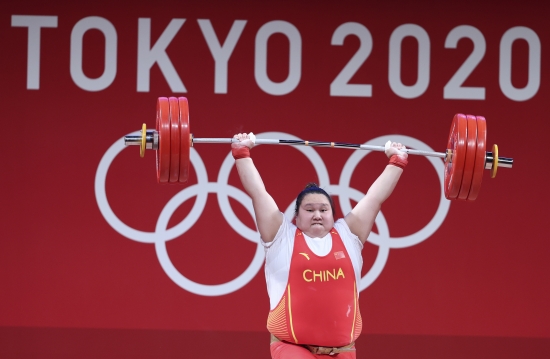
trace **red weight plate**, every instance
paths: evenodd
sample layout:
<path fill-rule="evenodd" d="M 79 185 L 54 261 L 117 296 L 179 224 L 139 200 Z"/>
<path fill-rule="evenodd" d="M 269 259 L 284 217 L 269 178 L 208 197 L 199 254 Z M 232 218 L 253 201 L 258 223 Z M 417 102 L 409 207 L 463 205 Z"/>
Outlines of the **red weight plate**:
<path fill-rule="evenodd" d="M 178 182 L 179 178 L 180 162 L 180 117 L 178 99 L 175 97 L 169 97 L 170 113 L 170 151 L 171 155 L 170 160 L 170 169 L 169 182 L 174 183 Z"/>
<path fill-rule="evenodd" d="M 477 121 L 475 116 L 470 115 L 466 115 L 467 119 L 467 134 L 466 153 L 463 172 L 462 181 L 457 199 L 466 200 L 470 191 L 473 176 L 476 157 L 477 143 Z"/>
<path fill-rule="evenodd" d="M 467 119 L 465 115 L 461 114 L 456 114 L 453 119 L 449 135 L 447 149 L 451 151 L 451 156 L 447 157 L 445 161 L 444 188 L 446 199 L 456 199 L 460 190 L 466 154 L 467 128 Z"/>
<path fill-rule="evenodd" d="M 180 126 L 181 141 L 180 142 L 181 148 L 180 153 L 179 182 L 186 182 L 188 178 L 189 172 L 190 154 L 191 140 L 191 136 L 189 118 L 189 113 L 188 100 L 184 97 L 178 97 L 179 104 Z"/>
<path fill-rule="evenodd" d="M 486 122 L 485 118 L 481 116 L 477 116 L 477 145 L 476 154 L 473 177 L 470 189 L 467 200 L 472 201 L 476 199 L 478 195 L 481 185 L 484 171 L 485 167 L 486 151 L 486 139 L 487 131 Z"/>
<path fill-rule="evenodd" d="M 157 101 L 156 128 L 159 138 L 159 142 L 156 159 L 157 179 L 158 183 L 167 183 L 169 179 L 170 169 L 170 108 L 168 99 L 164 97 L 159 97 Z"/>

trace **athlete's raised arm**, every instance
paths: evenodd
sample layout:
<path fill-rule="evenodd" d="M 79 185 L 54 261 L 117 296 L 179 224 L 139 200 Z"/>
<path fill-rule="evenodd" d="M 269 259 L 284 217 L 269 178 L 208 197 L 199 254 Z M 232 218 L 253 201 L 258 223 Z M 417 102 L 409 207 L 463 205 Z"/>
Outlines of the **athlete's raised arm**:
<path fill-rule="evenodd" d="M 392 193 L 407 163 L 408 154 L 400 149 L 406 149 L 402 144 L 393 142 L 394 143 L 387 143 L 385 153 L 391 160 L 382 173 L 371 186 L 366 194 L 357 204 L 350 213 L 346 215 L 345 220 L 349 227 L 352 233 L 358 236 L 360 240 L 364 243 L 370 233 L 376 217 L 380 209 L 382 204 Z"/>
<path fill-rule="evenodd" d="M 245 190 L 252 199 L 258 230 L 264 242 L 272 242 L 282 222 L 283 218 L 281 213 L 273 198 L 267 191 L 261 177 L 250 156 L 250 149 L 255 145 L 251 139 L 251 135 L 243 133 L 233 136 L 241 142 L 232 143 L 232 151 L 241 182 Z"/>

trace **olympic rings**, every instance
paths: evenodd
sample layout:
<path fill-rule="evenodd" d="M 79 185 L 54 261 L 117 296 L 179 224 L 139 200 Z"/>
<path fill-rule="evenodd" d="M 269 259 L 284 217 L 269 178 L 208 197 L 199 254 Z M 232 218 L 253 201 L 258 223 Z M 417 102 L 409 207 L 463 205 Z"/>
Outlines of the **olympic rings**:
<path fill-rule="evenodd" d="M 113 159 L 125 148 L 122 137 L 108 149 L 100 161 L 95 178 L 95 195 L 100 211 L 105 219 L 113 229 L 125 237 L 138 242 L 154 244 L 158 259 L 165 273 L 181 288 L 197 295 L 210 296 L 219 296 L 229 294 L 242 288 L 252 280 L 260 270 L 264 261 L 264 251 L 259 234 L 241 222 L 230 206 L 229 197 L 239 201 L 255 219 L 251 198 L 241 190 L 228 184 L 229 175 L 234 164 L 234 160 L 229 152 L 220 169 L 216 182 L 209 182 L 205 165 L 195 149 L 191 147 L 190 160 L 197 176 L 197 184 L 186 187 L 172 198 L 161 211 L 154 232 L 145 232 L 137 230 L 123 223 L 112 210 L 107 199 L 105 187 L 107 173 Z M 169 257 L 165 243 L 184 234 L 196 223 L 204 210 L 209 193 L 216 193 L 221 212 L 230 226 L 245 239 L 257 244 L 254 257 L 245 271 L 236 278 L 226 283 L 215 285 L 207 285 L 194 282 L 188 279 L 175 268 Z M 390 249 L 404 248 L 415 245 L 429 238 L 440 227 L 448 212 L 451 203 L 445 200 L 443 181 L 443 163 L 440 159 L 427 157 L 436 170 L 441 187 L 441 197 L 438 208 L 433 218 L 424 228 L 413 234 L 404 237 L 392 238 L 385 218 L 380 211 L 375 221 L 379 233 L 371 233 L 367 241 L 379 247 L 376 259 L 367 273 L 361 278 L 359 291 L 364 290 L 376 280 L 386 264 Z M 338 196 L 343 213 L 351 212 L 351 200 L 359 201 L 365 194 L 349 187 L 351 177 L 360 160 L 371 151 L 354 151 L 346 163 L 341 174 L 339 184 L 335 185 L 329 183 L 328 171 L 321 157 L 312 147 L 293 147 L 305 155 L 311 162 L 316 172 L 319 184 L 331 194 Z M 364 143 L 368 145 L 384 143 L 390 139 L 420 150 L 433 151 L 430 147 L 415 138 L 399 135 L 389 135 L 376 138 Z M 189 214 L 179 223 L 168 229 L 168 222 L 175 210 L 183 203 L 194 196 L 197 198 Z M 283 132 L 265 132 L 257 135 L 257 138 L 284 138 L 302 140 L 299 138 Z M 284 212 L 287 217 L 292 218 L 294 209 L 292 202 Z M 138 130 L 131 135 L 139 134 Z"/>

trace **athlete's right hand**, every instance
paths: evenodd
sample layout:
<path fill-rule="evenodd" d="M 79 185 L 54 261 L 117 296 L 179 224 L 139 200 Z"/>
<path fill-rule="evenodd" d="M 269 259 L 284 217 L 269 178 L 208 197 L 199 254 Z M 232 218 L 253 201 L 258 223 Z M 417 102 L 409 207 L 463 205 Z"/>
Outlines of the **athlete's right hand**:
<path fill-rule="evenodd" d="M 255 136 L 252 132 L 248 134 L 244 133 L 234 134 L 234 138 L 238 140 L 240 142 L 233 142 L 231 146 L 234 148 L 245 146 L 249 148 L 250 149 L 254 146 L 255 142 Z"/>

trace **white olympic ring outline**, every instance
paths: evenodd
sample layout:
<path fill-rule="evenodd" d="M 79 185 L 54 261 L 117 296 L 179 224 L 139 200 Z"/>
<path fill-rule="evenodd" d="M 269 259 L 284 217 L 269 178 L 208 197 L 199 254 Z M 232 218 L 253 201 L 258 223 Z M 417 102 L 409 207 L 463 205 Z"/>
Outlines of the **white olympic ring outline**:
<path fill-rule="evenodd" d="M 246 193 L 235 187 L 228 184 L 229 175 L 234 164 L 234 160 L 230 151 L 223 162 L 218 175 L 217 182 L 208 182 L 208 175 L 204 163 L 196 150 L 191 148 L 190 161 L 194 168 L 197 178 L 197 183 L 189 186 L 177 193 L 162 209 L 154 232 L 145 232 L 137 230 L 123 223 L 112 210 L 108 202 L 105 188 L 107 172 L 113 160 L 125 147 L 122 137 L 110 147 L 99 162 L 95 178 L 95 195 L 100 211 L 105 219 L 113 229 L 125 237 L 138 242 L 154 244 L 158 259 L 163 269 L 170 279 L 183 289 L 195 294 L 205 296 L 217 296 L 226 295 L 241 289 L 255 277 L 264 263 L 264 252 L 259 233 L 242 223 L 230 206 L 229 197 L 239 201 L 255 219 L 251 198 Z M 178 271 L 170 260 L 165 243 L 184 234 L 195 224 L 203 212 L 209 193 L 216 193 L 221 212 L 228 223 L 238 234 L 257 245 L 254 257 L 245 271 L 236 278 L 223 284 L 209 285 L 197 283 L 187 278 Z M 429 238 L 442 225 L 450 206 L 450 202 L 444 198 L 444 164 L 439 158 L 426 157 L 434 167 L 439 179 L 441 195 L 438 208 L 432 220 L 424 227 L 415 233 L 402 237 L 392 238 L 386 221 L 381 210 L 377 216 L 375 222 L 379 233 L 371 232 L 368 238 L 369 242 L 379 247 L 375 261 L 367 273 L 361 278 L 359 291 L 364 290 L 374 282 L 381 273 L 387 261 L 390 249 L 404 248 L 415 245 Z M 312 147 L 292 146 L 307 157 L 312 163 L 318 178 L 319 185 L 332 195 L 337 195 L 342 212 L 348 214 L 351 210 L 351 200 L 358 202 L 365 194 L 349 187 L 352 174 L 361 159 L 370 153 L 370 150 L 355 151 L 349 158 L 343 168 L 338 185 L 329 184 L 328 172 L 324 162 L 318 153 Z M 375 145 L 389 141 L 400 142 L 419 150 L 434 151 L 423 142 L 414 138 L 402 135 L 384 135 L 363 143 L 367 145 Z M 189 213 L 179 224 L 167 229 L 168 222 L 175 210 L 182 204 L 194 196 L 198 197 Z M 301 140 L 297 137 L 283 132 L 267 132 L 258 134 L 256 138 L 283 138 Z M 293 217 L 294 203 L 291 203 L 284 213 L 289 218 Z M 141 134 L 137 130 L 133 135 Z"/>

